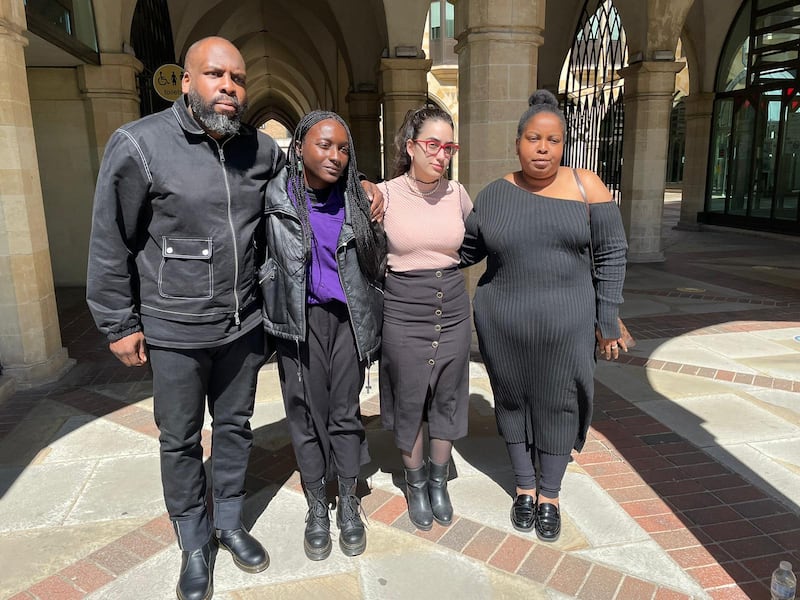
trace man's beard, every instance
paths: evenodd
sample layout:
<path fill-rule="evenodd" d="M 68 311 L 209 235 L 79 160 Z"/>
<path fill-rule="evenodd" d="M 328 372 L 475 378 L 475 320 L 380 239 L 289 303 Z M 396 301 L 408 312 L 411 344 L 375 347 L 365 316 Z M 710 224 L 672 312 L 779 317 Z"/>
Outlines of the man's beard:
<path fill-rule="evenodd" d="M 247 107 L 247 103 L 240 103 L 237 97 L 224 95 L 217 96 L 212 102 L 206 103 L 200 95 L 194 89 L 190 89 L 187 95 L 192 113 L 194 117 L 207 131 L 223 136 L 232 135 L 239 131 L 241 117 L 244 113 Z M 236 112 L 231 116 L 215 112 L 214 107 L 214 101 L 220 99 L 224 99 L 235 104 Z"/>

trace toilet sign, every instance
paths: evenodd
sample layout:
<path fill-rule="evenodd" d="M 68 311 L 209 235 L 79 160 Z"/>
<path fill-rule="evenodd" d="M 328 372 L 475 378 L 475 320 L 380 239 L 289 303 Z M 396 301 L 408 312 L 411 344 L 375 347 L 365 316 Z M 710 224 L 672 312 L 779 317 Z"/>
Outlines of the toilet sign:
<path fill-rule="evenodd" d="M 181 78 L 184 70 L 179 65 L 171 64 L 165 64 L 156 69 L 153 76 L 153 86 L 155 91 L 164 99 L 173 103 L 181 94 Z"/>

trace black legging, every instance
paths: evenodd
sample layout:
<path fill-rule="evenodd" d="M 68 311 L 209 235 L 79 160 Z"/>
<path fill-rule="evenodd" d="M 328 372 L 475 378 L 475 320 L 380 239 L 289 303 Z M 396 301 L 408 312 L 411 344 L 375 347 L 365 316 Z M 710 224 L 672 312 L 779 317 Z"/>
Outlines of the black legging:
<path fill-rule="evenodd" d="M 543 452 L 536 448 L 528 448 L 525 442 L 506 443 L 515 476 L 516 487 L 523 489 L 536 489 L 545 496 L 549 498 L 558 498 L 562 480 L 571 455 L 554 455 Z M 536 475 L 535 462 L 539 465 L 539 484 L 536 486 Z"/>

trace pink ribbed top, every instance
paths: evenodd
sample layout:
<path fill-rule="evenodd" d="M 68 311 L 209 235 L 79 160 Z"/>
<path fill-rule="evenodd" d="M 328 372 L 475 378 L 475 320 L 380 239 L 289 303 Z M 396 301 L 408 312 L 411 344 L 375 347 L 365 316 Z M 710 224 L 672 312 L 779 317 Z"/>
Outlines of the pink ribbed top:
<path fill-rule="evenodd" d="M 394 271 L 404 271 L 452 267 L 459 264 L 459 249 L 465 236 L 464 221 L 474 206 L 464 187 L 456 181 L 443 181 L 440 188 L 428 197 L 411 190 L 407 176 L 403 175 L 380 184 L 387 205 L 383 223 L 388 241 L 388 268 Z"/>

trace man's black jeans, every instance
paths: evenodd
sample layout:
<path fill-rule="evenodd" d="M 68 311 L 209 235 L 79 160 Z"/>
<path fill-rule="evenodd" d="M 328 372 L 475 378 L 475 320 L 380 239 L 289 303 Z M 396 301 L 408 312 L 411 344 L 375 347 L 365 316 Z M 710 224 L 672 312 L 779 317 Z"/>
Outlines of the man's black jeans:
<path fill-rule="evenodd" d="M 174 526 L 181 550 L 191 551 L 203 546 L 211 537 L 213 526 L 206 507 L 206 484 L 201 437 L 206 399 L 212 420 L 212 444 L 211 471 L 214 506 L 213 527 L 219 529 L 235 529 L 241 527 L 241 511 L 245 493 L 244 482 L 253 436 L 249 421 L 253 413 L 257 374 L 264 361 L 264 330 L 259 326 L 238 339 L 219 347 L 185 350 L 150 346 L 149 353 L 153 376 L 154 414 L 159 431 L 162 486 L 167 509 Z"/>

